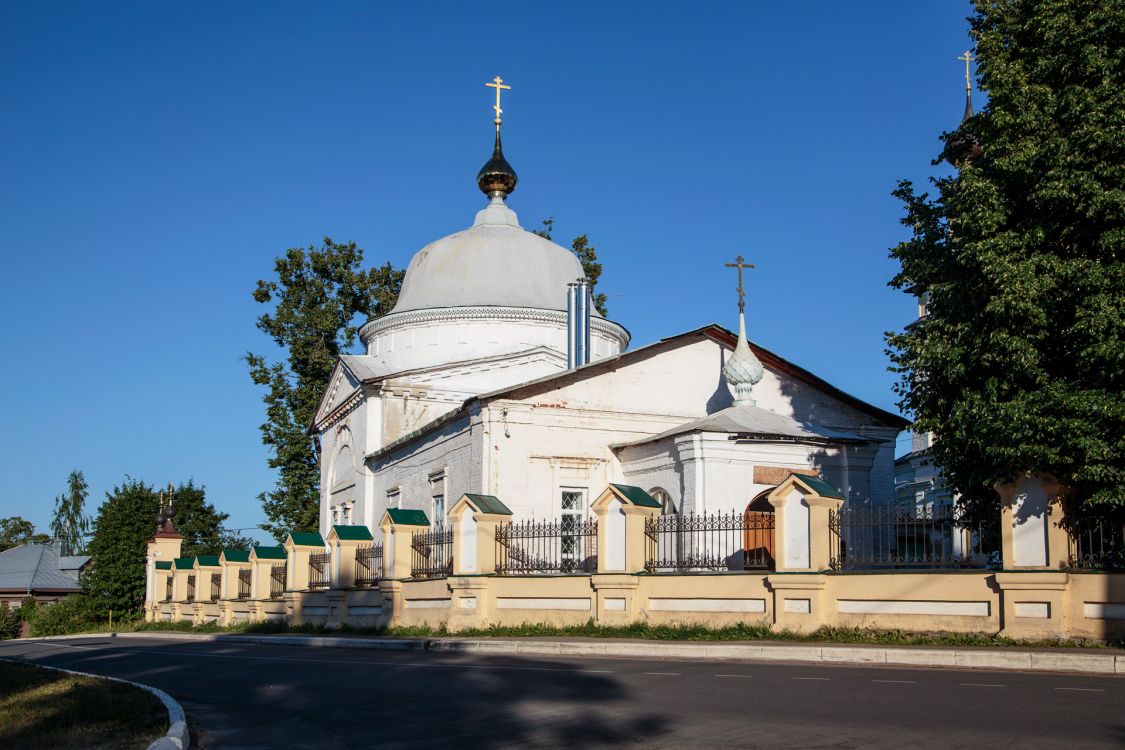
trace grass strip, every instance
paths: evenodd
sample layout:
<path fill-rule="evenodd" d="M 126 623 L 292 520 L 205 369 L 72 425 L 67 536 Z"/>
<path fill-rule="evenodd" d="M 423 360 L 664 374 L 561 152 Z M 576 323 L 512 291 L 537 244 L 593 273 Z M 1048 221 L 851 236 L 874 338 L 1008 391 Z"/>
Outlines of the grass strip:
<path fill-rule="evenodd" d="M 25 748 L 79 747 L 84 748 L 145 748 L 167 730 L 168 716 L 164 705 L 157 697 L 142 689 L 120 683 L 48 670 L 33 665 L 0 661 L 0 747 Z"/>

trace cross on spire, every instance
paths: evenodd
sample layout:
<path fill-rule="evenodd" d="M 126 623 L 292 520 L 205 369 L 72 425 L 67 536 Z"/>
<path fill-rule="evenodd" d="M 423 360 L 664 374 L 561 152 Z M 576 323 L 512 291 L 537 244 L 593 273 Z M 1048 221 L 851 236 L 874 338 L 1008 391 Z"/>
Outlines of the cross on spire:
<path fill-rule="evenodd" d="M 971 73 L 970 64 L 977 59 L 972 56 L 971 50 L 966 50 L 964 54 L 958 57 L 957 59 L 965 63 L 965 73 L 966 91 L 971 93 Z"/>
<path fill-rule="evenodd" d="M 501 115 L 503 110 L 501 108 L 501 90 L 511 90 L 510 85 L 504 85 L 501 77 L 497 76 L 492 82 L 487 82 L 484 86 L 496 89 L 496 102 L 493 108 L 496 115 L 494 122 L 498 130 L 501 124 Z"/>
<path fill-rule="evenodd" d="M 739 306 L 740 314 L 744 313 L 744 305 L 745 291 L 743 287 L 743 269 L 752 269 L 756 267 L 752 264 L 745 264 L 743 258 L 740 254 L 736 259 L 736 263 L 726 263 L 724 267 L 737 268 L 738 272 L 738 285 L 737 290 L 739 297 Z"/>

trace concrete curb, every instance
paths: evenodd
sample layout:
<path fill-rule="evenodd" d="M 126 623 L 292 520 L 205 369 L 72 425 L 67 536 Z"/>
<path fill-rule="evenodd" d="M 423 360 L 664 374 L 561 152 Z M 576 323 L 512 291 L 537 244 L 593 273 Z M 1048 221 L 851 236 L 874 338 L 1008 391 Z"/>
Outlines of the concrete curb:
<path fill-rule="evenodd" d="M 0 657 L 0 661 L 21 664 L 26 664 L 54 671 L 125 684 L 142 689 L 156 696 L 162 703 L 167 711 L 170 725 L 165 735 L 155 740 L 148 746 L 148 750 L 184 750 L 190 746 L 190 737 L 183 709 L 178 702 L 165 692 L 148 685 L 118 678 L 88 673 L 26 661 Z M 38 638 L 36 639 L 22 639 L 40 641 L 53 640 L 49 638 Z"/>
<path fill-rule="evenodd" d="M 1057 672 L 1110 675 L 1125 675 L 1125 653 L 1078 653 L 1008 649 L 976 649 L 864 646 L 821 644 L 788 645 L 687 642 L 584 640 L 558 641 L 491 638 L 393 638 L 379 639 L 338 636 L 202 634 L 151 631 L 134 633 L 122 633 L 123 637 L 216 641 L 324 648 L 350 648 L 371 650 L 520 655 L 560 655 L 765 662 L 783 662 L 922 667 Z M 47 640 L 100 637 L 93 634 L 28 640 Z"/>

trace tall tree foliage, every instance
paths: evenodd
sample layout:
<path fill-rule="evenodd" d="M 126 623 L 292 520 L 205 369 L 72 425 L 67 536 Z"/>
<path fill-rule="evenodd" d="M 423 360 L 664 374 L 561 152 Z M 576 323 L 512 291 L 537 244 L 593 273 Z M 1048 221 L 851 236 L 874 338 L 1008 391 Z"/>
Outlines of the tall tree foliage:
<path fill-rule="evenodd" d="M 161 495 L 157 489 L 141 481 L 127 477 L 123 483 L 107 493 L 93 524 L 93 532 L 87 552 L 94 558 L 82 582 L 99 617 L 111 610 L 119 613 L 135 611 L 142 605 L 145 591 L 145 559 L 147 542 L 156 532 L 155 518 L 161 507 Z M 187 557 L 202 554 L 216 554 L 227 545 L 244 545 L 249 543 L 223 527 L 228 514 L 218 512 L 206 501 L 204 489 L 189 481 L 173 488 L 176 528 L 184 537 L 181 555 Z"/>
<path fill-rule="evenodd" d="M 596 285 L 602 273 L 602 265 L 598 262 L 596 248 L 589 244 L 588 235 L 582 234 L 572 240 L 571 249 L 581 263 L 585 276 L 590 282 L 591 294 L 597 311 L 604 317 L 608 317 L 607 298 L 606 294 L 595 292 Z M 539 229 L 533 230 L 534 233 L 548 240 L 552 240 L 553 224 L 553 217 L 542 220 L 542 225 Z"/>
<path fill-rule="evenodd" d="M 0 552 L 30 542 L 44 543 L 51 540 L 46 534 L 36 533 L 34 524 L 18 516 L 0 518 Z"/>
<path fill-rule="evenodd" d="M 390 310 L 397 299 L 404 273 L 388 264 L 368 270 L 362 269 L 363 251 L 352 242 L 339 244 L 326 237 L 321 247 L 292 248 L 274 262 L 275 279 L 259 281 L 253 295 L 255 301 L 272 307 L 258 318 L 257 327 L 271 337 L 285 352 L 286 361 L 270 362 L 262 355 L 246 354 L 253 382 L 265 387 L 266 420 L 261 426 L 262 440 L 271 450 L 270 466 L 279 472 L 275 488 L 259 496 L 268 522 L 261 527 L 281 541 L 289 531 L 316 528 L 318 521 L 319 491 L 318 444 L 307 432 L 338 356 L 355 345 L 360 325 Z"/>
<path fill-rule="evenodd" d="M 976 13 L 970 20 L 977 53 L 979 83 L 990 99 L 981 112 L 946 137 L 946 156 L 959 167 L 955 174 L 932 181 L 938 195 L 920 194 L 906 181 L 895 192 L 906 207 L 904 222 L 913 236 L 891 250 L 902 266 L 891 286 L 928 298 L 928 317 L 901 332 L 888 334 L 892 360 L 899 373 L 900 406 L 915 416 L 917 429 L 935 433 L 934 456 L 955 488 L 972 502 L 994 505 L 993 482 L 1026 471 L 1049 471 L 1074 488 L 1078 499 L 1089 504 L 1125 504 L 1125 123 L 1125 3 L 1113 0 L 976 0 Z"/>
<path fill-rule="evenodd" d="M 66 493 L 56 497 L 53 517 L 50 526 L 53 537 L 61 542 L 63 555 L 72 555 L 81 554 L 86 536 L 89 531 L 89 519 L 83 510 L 88 496 L 88 486 L 81 470 L 73 470 L 68 477 L 68 487 Z"/>

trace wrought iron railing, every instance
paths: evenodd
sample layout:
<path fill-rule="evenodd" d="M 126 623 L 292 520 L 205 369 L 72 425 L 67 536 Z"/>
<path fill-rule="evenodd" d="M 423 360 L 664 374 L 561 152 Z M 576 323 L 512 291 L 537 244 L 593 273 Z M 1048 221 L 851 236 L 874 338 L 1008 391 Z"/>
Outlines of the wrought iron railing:
<path fill-rule="evenodd" d="M 879 568 L 924 569 L 999 568 L 1001 563 L 996 528 L 982 521 L 969 519 L 960 510 L 948 505 L 911 506 L 904 507 L 846 507 L 829 513 L 830 566 L 836 570 L 857 570 Z"/>
<path fill-rule="evenodd" d="M 357 547 L 355 557 L 355 575 L 354 584 L 358 587 L 368 587 L 376 585 L 381 577 L 383 566 L 383 544 L 373 544 Z"/>
<path fill-rule="evenodd" d="M 1072 521 L 1069 530 L 1069 565 L 1074 568 L 1093 570 L 1125 570 L 1125 513 L 1103 515 L 1082 515 Z"/>
<path fill-rule="evenodd" d="M 217 601 L 221 595 L 221 575 L 213 572 L 210 576 L 210 601 L 213 602 Z"/>
<path fill-rule="evenodd" d="M 270 597 L 272 599 L 280 598 L 285 591 L 287 578 L 287 563 L 283 563 L 271 566 Z"/>
<path fill-rule="evenodd" d="M 524 521 L 498 525 L 495 532 L 496 555 L 496 572 L 500 575 L 597 573 L 597 520 L 580 520 L 577 516 L 568 515 L 557 521 Z"/>
<path fill-rule="evenodd" d="M 249 598 L 251 594 L 252 572 L 249 568 L 238 569 L 238 587 L 237 598 L 240 600 L 245 600 Z"/>
<path fill-rule="evenodd" d="M 428 532 L 414 533 L 411 540 L 412 554 L 411 576 L 415 578 L 440 578 L 452 575 L 453 565 L 453 531 L 439 528 Z"/>
<path fill-rule="evenodd" d="M 166 579 L 166 586 L 165 601 L 171 601 L 173 596 L 173 575 L 169 575 Z"/>
<path fill-rule="evenodd" d="M 329 566 L 331 557 L 328 552 L 310 554 L 309 561 L 309 589 L 323 589 L 328 587 L 329 583 Z"/>
<path fill-rule="evenodd" d="M 192 574 L 187 576 L 187 595 L 186 599 L 189 601 L 194 601 L 196 597 L 196 576 Z"/>
<path fill-rule="evenodd" d="M 645 523 L 646 545 L 646 570 L 650 572 L 673 572 L 680 573 L 717 571 L 772 570 L 774 566 L 774 514 L 768 512 L 720 513 L 707 514 L 671 514 L 647 519 Z"/>

